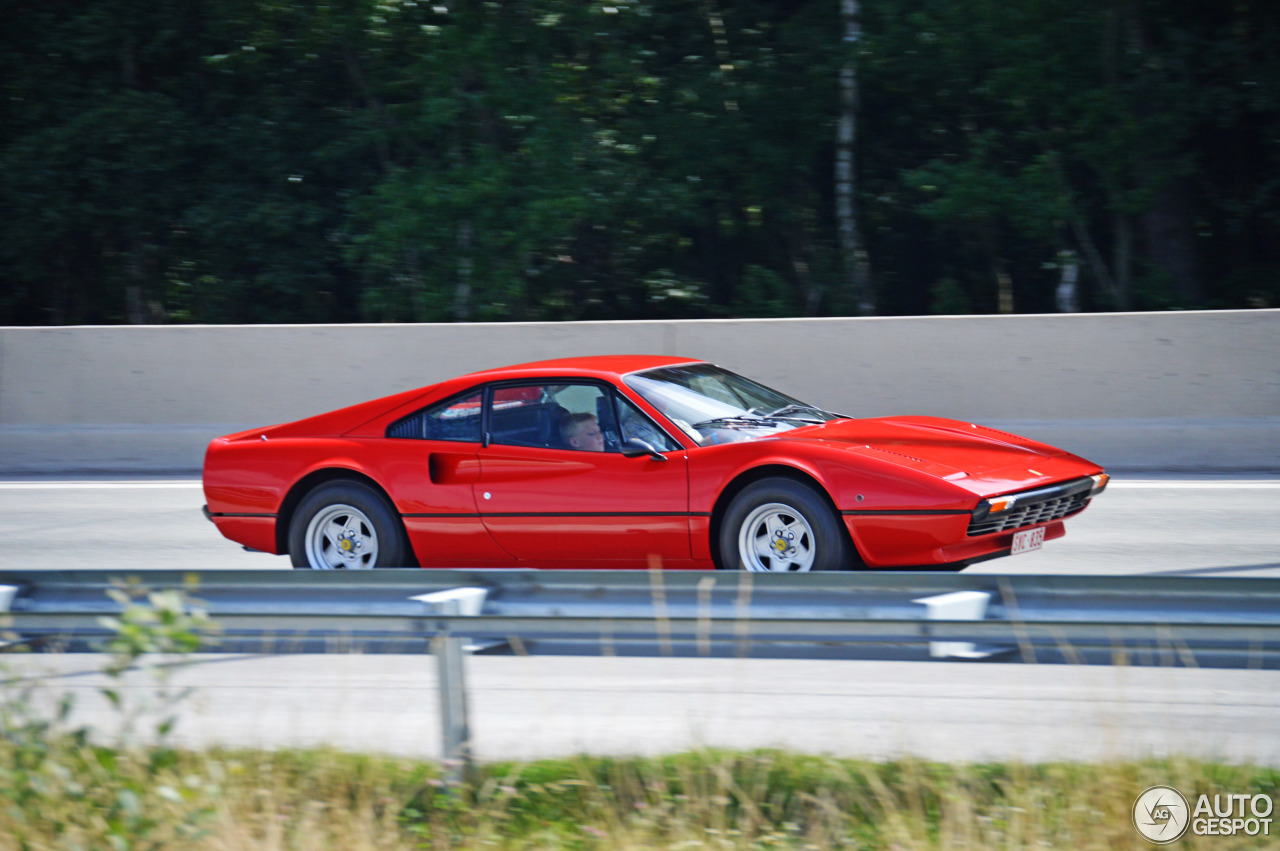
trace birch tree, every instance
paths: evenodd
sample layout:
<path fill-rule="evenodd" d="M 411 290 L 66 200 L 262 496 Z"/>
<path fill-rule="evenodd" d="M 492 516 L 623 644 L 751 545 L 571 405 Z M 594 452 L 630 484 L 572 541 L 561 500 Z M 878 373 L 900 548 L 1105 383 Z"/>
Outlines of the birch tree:
<path fill-rule="evenodd" d="M 842 263 L 847 284 L 860 315 L 875 314 L 875 295 L 871 285 L 868 265 L 857 218 L 856 204 L 855 154 L 858 99 L 857 56 L 861 33 L 859 0 L 840 0 L 844 30 L 844 63 L 840 73 L 840 115 L 838 123 L 836 150 L 836 210 Z"/>

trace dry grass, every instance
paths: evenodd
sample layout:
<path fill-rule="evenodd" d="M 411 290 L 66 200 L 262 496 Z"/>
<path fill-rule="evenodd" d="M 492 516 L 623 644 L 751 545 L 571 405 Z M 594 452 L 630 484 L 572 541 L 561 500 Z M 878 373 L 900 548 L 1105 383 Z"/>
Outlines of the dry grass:
<path fill-rule="evenodd" d="M 68 739 L 51 741 L 41 765 L 25 767 L 13 741 L 0 743 L 0 849 L 176 848 L 203 851 L 261 851 L 436 849 L 903 849 L 1148 848 L 1130 824 L 1130 809 L 1137 794 L 1150 785 L 1169 784 L 1188 792 L 1268 792 L 1280 788 L 1280 771 L 1173 760 L 1099 765 L 943 765 L 912 761 L 879 764 L 772 752 L 700 752 L 659 759 L 580 759 L 482 766 L 475 786 L 451 792 L 440 783 L 438 765 L 327 752 L 119 752 Z M 1179 847 L 1226 849 L 1275 847 L 1272 837 L 1188 837 Z M 132 797 L 142 820 L 122 827 L 121 793 Z"/>

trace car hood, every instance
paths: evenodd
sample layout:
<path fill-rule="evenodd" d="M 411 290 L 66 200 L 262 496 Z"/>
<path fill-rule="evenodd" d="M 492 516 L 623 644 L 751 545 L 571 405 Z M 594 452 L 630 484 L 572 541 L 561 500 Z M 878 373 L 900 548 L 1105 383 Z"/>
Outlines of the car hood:
<path fill-rule="evenodd" d="M 1056 448 L 1026 438 L 967 422 L 931 417 L 886 417 L 839 420 L 786 433 L 777 439 L 816 440 L 835 450 L 911 469 L 949 482 L 960 488 L 982 496 L 1013 490 L 1033 487 L 1067 478 L 1086 475 L 1099 470 L 1097 466 Z"/>

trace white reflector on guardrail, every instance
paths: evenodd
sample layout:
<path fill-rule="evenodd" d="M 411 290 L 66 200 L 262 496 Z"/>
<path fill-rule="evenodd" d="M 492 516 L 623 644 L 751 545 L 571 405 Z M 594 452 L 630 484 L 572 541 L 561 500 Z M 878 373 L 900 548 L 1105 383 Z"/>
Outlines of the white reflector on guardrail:
<path fill-rule="evenodd" d="M 478 616 L 481 612 L 488 592 L 486 588 L 462 587 L 415 596 L 409 598 L 426 604 L 433 614 L 471 616 Z"/>
<path fill-rule="evenodd" d="M 971 591 L 957 591 L 949 593 L 912 600 L 927 607 L 927 619 L 932 620 L 983 620 L 991 595 L 985 592 Z M 936 641 L 930 643 L 930 656 L 936 658 L 961 658 L 974 659 L 985 658 L 1008 649 L 1000 647 L 981 647 L 970 642 L 948 642 Z"/>

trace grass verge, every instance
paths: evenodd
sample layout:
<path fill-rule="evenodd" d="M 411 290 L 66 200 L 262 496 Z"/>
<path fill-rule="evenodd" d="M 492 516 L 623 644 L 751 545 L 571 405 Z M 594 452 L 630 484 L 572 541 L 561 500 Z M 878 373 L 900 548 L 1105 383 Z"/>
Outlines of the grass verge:
<path fill-rule="evenodd" d="M 448 791 L 434 763 L 316 751 L 188 753 L 167 749 L 134 750 L 99 747 L 78 736 L 52 736 L 40 742 L 0 741 L 0 849 L 286 849 L 649 849 L 900 849 L 1149 848 L 1132 827 L 1130 810 L 1137 795 L 1150 785 L 1170 784 L 1187 793 L 1265 793 L 1273 796 L 1280 785 L 1280 771 L 1175 760 L 1105 764 L 943 765 L 911 760 L 875 763 L 766 751 L 743 753 L 705 751 L 660 758 L 581 758 L 481 766 L 474 786 Z M 1276 847 L 1275 836 L 1188 837 L 1177 847 L 1224 849 Z"/>

